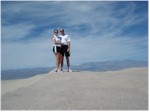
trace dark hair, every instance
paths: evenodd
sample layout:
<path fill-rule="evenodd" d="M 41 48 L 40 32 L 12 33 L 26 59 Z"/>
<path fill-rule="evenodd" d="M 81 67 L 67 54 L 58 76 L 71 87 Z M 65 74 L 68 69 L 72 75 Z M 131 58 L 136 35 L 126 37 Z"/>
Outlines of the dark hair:
<path fill-rule="evenodd" d="M 58 32 L 57 28 L 56 30 L 55 28 L 54 32 Z"/>

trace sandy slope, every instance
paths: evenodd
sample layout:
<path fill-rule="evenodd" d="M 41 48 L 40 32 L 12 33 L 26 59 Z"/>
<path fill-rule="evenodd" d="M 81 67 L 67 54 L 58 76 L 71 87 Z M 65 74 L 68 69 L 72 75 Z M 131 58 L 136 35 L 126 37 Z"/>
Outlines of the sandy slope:
<path fill-rule="evenodd" d="M 131 69 L 126 69 L 118 71 L 100 72 L 89 72 L 85 71 L 68 73 L 68 72 L 58 74 L 53 71 L 47 74 L 42 75 L 38 75 L 32 78 L 16 80 L 2 81 L 2 89 L 1 106 L 2 110 L 147 110 L 148 108 L 148 68 L 129 68 Z"/>

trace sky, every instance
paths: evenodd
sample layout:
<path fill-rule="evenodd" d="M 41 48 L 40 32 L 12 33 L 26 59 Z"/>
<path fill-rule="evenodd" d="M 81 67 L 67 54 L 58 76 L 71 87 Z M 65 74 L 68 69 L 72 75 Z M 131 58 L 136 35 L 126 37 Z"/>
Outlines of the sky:
<path fill-rule="evenodd" d="M 51 67 L 55 66 L 55 59 L 54 55 L 52 51 L 53 43 L 51 37 L 53 34 L 53 30 L 62 28 L 65 30 L 65 34 L 69 35 L 71 39 L 71 54 L 70 61 L 71 65 L 78 65 L 87 62 L 119 61 L 122 60 L 137 60 L 148 61 L 148 1 L 91 1 L 28 1 L 2 1 L 1 4 L 1 70 L 12 69 L 32 68 L 41 67 Z"/>

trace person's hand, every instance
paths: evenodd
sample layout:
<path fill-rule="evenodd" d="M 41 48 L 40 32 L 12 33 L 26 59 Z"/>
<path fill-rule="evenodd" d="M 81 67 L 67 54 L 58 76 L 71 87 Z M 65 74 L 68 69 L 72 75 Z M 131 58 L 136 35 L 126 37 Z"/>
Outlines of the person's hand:
<path fill-rule="evenodd" d="M 68 47 L 67 52 L 70 52 L 70 48 L 69 49 Z"/>
<path fill-rule="evenodd" d="M 61 43 L 61 45 L 64 45 L 64 43 Z"/>

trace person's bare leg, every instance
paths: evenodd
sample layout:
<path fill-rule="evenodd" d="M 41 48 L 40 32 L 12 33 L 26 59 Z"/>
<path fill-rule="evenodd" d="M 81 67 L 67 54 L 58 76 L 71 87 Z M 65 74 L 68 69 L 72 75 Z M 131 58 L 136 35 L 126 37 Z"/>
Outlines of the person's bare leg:
<path fill-rule="evenodd" d="M 62 56 L 59 52 L 59 56 L 58 65 L 59 69 L 60 69 L 62 61 Z M 62 68 L 61 71 L 63 71 Z"/>
<path fill-rule="evenodd" d="M 55 53 L 55 60 L 56 70 L 57 72 L 57 53 Z"/>
<path fill-rule="evenodd" d="M 59 54 L 57 52 L 56 57 L 56 73 L 58 71 L 59 67 Z"/>
<path fill-rule="evenodd" d="M 70 68 L 69 57 L 67 55 L 66 60 L 68 68 Z"/>
<path fill-rule="evenodd" d="M 70 68 L 70 61 L 68 56 L 67 55 L 66 60 L 68 68 L 68 72 L 72 72 L 72 70 Z"/>
<path fill-rule="evenodd" d="M 61 69 L 63 72 L 63 66 L 64 56 L 62 56 L 61 59 Z"/>
<path fill-rule="evenodd" d="M 59 52 L 58 56 L 59 54 L 58 59 L 58 67 L 60 68 L 61 63 L 62 59 L 61 58 L 61 54 Z"/>

